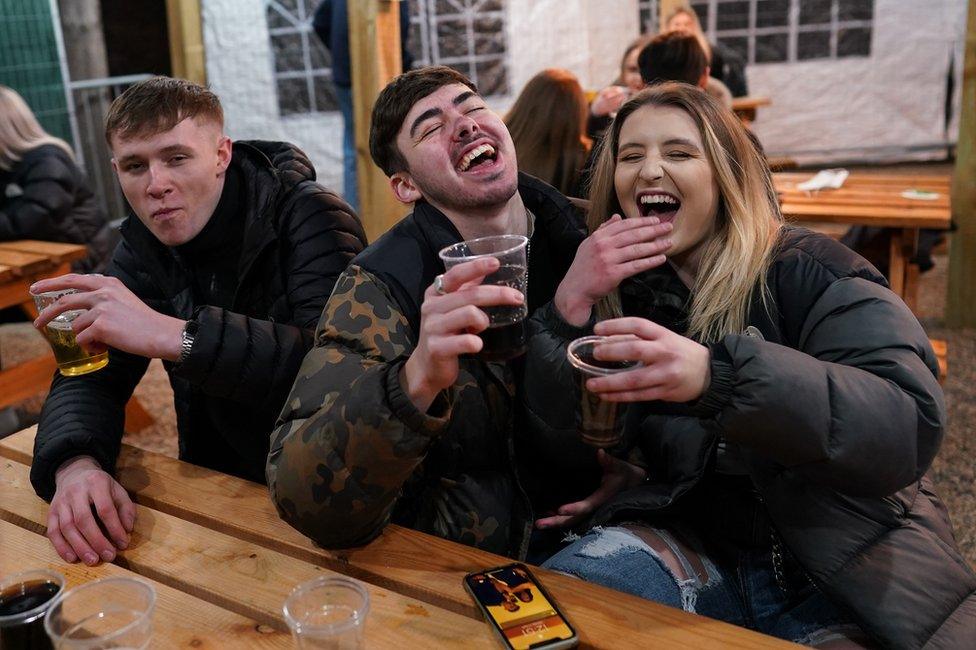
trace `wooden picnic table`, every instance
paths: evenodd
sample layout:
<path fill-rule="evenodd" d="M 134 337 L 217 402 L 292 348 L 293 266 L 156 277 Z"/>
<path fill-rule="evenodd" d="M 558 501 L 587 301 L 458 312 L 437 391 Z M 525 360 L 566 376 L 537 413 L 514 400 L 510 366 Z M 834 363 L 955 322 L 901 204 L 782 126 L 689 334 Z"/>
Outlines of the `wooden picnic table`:
<path fill-rule="evenodd" d="M 185 645 L 188 638 L 231 640 L 215 646 L 252 644 L 277 647 L 289 644 L 280 606 L 294 585 L 319 575 L 343 574 L 364 581 L 370 593 L 371 607 L 366 626 L 367 647 L 497 648 L 489 626 L 483 622 L 461 583 L 466 573 L 510 562 L 506 558 L 397 526 L 388 525 L 378 539 L 363 547 L 338 551 L 323 550 L 279 519 L 265 487 L 123 444 L 118 464 L 118 479 L 138 503 L 138 515 L 130 546 L 111 564 L 90 568 L 66 564 L 56 556 L 44 537 L 48 506 L 35 495 L 28 481 L 35 427 L 0 440 L 0 519 L 10 523 L 0 528 L 4 553 L 0 568 L 46 567 L 66 574 L 71 584 L 129 571 L 156 583 L 169 597 L 159 602 L 155 628 L 160 647 Z M 792 644 L 541 569 L 534 570 L 579 633 L 582 647 L 787 648 Z"/>
<path fill-rule="evenodd" d="M 762 106 L 767 106 L 772 104 L 772 100 L 768 97 L 762 96 L 744 96 L 740 97 L 733 97 L 732 102 L 732 111 L 747 125 L 755 121 L 757 113 L 757 109 Z"/>
<path fill-rule="evenodd" d="M 37 314 L 33 301 L 29 294 L 29 287 L 38 280 L 71 272 L 70 263 L 87 257 L 88 253 L 85 245 L 33 240 L 0 241 L 0 309 L 19 305 L 32 320 Z M 17 403 L 47 390 L 57 366 L 52 353 L 48 349 L 42 356 L 0 370 L 0 409 Z M 152 418 L 134 398 L 128 403 L 126 425 L 129 430 L 138 431 L 152 423 Z"/>
<path fill-rule="evenodd" d="M 948 230 L 951 223 L 950 176 L 936 174 L 912 175 L 851 173 L 840 189 L 827 189 L 809 192 L 797 189 L 797 185 L 813 177 L 812 173 L 774 173 L 774 184 L 779 196 L 784 217 L 789 221 L 827 223 L 883 227 L 891 229 L 888 278 L 891 288 L 914 310 L 917 304 L 918 266 L 909 262 L 917 251 L 918 233 L 921 228 Z M 930 200 L 907 198 L 901 195 L 907 190 L 917 190 L 936 193 L 936 198 Z"/>
<path fill-rule="evenodd" d="M 29 286 L 37 280 L 70 272 L 70 263 L 88 256 L 84 245 L 27 240 L 0 242 L 0 308 L 6 308 L 20 305 L 31 318 L 36 317 L 36 311 L 29 293 Z M 43 356 L 0 371 L 0 408 L 10 406 L 47 389 L 56 366 L 52 353 L 48 352 Z"/>

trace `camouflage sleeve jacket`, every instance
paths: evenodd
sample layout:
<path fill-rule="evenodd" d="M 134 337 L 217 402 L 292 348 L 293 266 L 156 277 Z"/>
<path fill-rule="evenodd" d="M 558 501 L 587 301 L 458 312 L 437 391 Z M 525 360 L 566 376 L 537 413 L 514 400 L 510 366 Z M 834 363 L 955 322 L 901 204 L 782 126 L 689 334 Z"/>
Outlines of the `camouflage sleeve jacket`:
<path fill-rule="evenodd" d="M 343 547 L 364 543 L 377 536 L 389 520 L 403 485 L 419 467 L 433 438 L 446 426 L 450 414 L 449 395 L 442 394 L 429 410 L 440 418 L 419 412 L 401 388 L 398 373 L 414 345 L 414 336 L 384 283 L 354 264 L 341 276 L 319 322 L 315 345 L 305 358 L 272 437 L 266 474 L 273 499 L 283 519 L 325 547 Z"/>

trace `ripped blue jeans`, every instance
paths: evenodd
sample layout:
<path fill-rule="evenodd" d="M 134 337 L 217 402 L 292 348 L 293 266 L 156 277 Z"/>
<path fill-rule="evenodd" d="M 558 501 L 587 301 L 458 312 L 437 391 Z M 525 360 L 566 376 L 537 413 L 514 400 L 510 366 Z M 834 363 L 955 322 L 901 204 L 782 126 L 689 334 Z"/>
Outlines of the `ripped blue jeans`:
<path fill-rule="evenodd" d="M 713 562 L 702 550 L 701 544 L 685 530 L 680 531 L 681 545 L 671 530 L 645 527 L 654 537 L 665 545 L 657 550 L 631 529 L 623 527 L 596 527 L 546 560 L 543 566 L 646 599 L 806 645 L 815 645 L 841 638 L 863 639 L 863 633 L 810 583 L 788 594 L 783 592 L 776 580 L 770 551 L 744 551 L 735 567 Z M 661 555 L 669 553 L 672 564 L 677 560 L 682 570 L 677 575 Z M 681 547 L 692 549 L 694 557 L 690 558 Z"/>

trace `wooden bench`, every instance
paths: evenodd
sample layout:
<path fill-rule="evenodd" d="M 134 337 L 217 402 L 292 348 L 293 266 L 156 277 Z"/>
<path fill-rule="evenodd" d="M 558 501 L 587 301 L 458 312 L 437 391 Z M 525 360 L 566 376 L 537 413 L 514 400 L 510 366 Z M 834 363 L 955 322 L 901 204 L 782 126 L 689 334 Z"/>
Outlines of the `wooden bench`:
<path fill-rule="evenodd" d="M 152 553 L 134 548 L 121 554 L 117 562 L 163 582 L 178 584 L 191 593 L 249 617 L 274 624 L 269 607 L 303 576 L 288 560 L 355 577 L 367 583 L 436 608 L 439 617 L 450 612 L 480 629 L 472 638 L 491 638 L 461 582 L 465 573 L 511 562 L 506 558 L 394 525 L 387 526 L 378 539 L 363 547 L 338 551 L 323 550 L 279 519 L 265 487 L 123 444 L 118 464 L 118 479 L 140 506 L 139 547 L 158 549 Z M 781 641 L 584 582 L 539 568 L 536 572 L 578 630 L 584 647 L 617 648 L 622 640 L 634 647 L 749 648 L 788 646 Z M 17 518 L 23 525 L 39 530 L 45 525 L 47 507 L 28 490 L 26 465 L 31 461 L 34 432 L 33 427 L 0 441 L 0 480 L 0 516 Z M 234 589 L 207 587 L 212 576 L 193 577 L 204 561 L 200 555 L 222 561 L 226 571 L 258 573 L 267 584 L 261 588 L 263 606 L 258 607 L 244 582 L 231 582 Z M 172 558 L 173 568 L 157 566 L 159 556 Z M 458 631 L 469 629 L 452 617 Z"/>

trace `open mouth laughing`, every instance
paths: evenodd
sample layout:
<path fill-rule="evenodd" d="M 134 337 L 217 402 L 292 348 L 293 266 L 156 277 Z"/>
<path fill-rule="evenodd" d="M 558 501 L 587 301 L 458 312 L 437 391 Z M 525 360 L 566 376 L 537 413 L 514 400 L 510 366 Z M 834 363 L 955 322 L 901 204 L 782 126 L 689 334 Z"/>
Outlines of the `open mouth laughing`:
<path fill-rule="evenodd" d="M 497 159 L 498 153 L 496 149 L 492 144 L 486 142 L 475 146 L 462 155 L 456 166 L 457 171 L 462 173 L 474 171 L 479 171 L 488 169 L 492 167 Z"/>
<path fill-rule="evenodd" d="M 662 223 L 672 221 L 681 206 L 681 201 L 671 193 L 656 190 L 654 191 L 647 191 L 639 193 L 637 197 L 637 206 L 641 216 L 654 216 L 659 218 Z"/>

